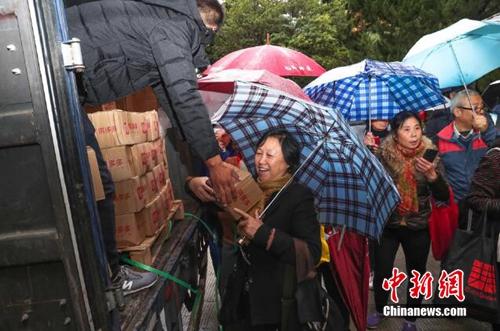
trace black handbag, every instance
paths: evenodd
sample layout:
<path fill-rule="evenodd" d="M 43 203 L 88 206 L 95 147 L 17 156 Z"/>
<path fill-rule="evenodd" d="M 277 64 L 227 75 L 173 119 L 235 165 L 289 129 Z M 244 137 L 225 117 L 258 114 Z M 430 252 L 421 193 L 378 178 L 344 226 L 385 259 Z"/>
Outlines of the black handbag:
<path fill-rule="evenodd" d="M 487 213 L 485 210 L 482 214 L 479 220 L 480 224 L 480 235 L 471 231 L 471 219 L 469 218 L 467 230 L 457 229 L 453 238 L 448 254 L 442 264 L 442 269 L 450 273 L 458 269 L 463 271 L 463 283 L 464 299 L 461 303 L 456 297 L 443 298 L 435 297 L 434 303 L 448 305 L 456 307 L 467 307 L 467 316 L 484 321 L 495 321 L 499 310 L 499 299 L 497 296 L 496 272 L 496 241 L 487 235 L 487 230 L 491 227 L 487 220 Z"/>
<path fill-rule="evenodd" d="M 218 315 L 218 319 L 221 325 L 222 325 L 227 329 L 232 329 L 237 330 L 239 329 L 238 325 L 244 322 L 247 312 L 244 310 L 247 308 L 245 304 L 247 300 L 246 296 L 249 294 L 245 290 L 245 285 L 247 280 L 248 266 L 241 258 L 239 254 L 233 267 L 233 272 L 229 275 L 222 299 L 221 306 Z"/>
<path fill-rule="evenodd" d="M 308 279 L 296 284 L 295 267 L 288 265 L 285 268 L 285 273 L 282 303 L 282 320 L 280 330 L 294 330 L 298 324 L 301 331 L 336 331 L 335 322 L 340 320 L 340 312 L 334 308 L 334 304 L 332 299 L 326 290 L 322 285 L 318 276 Z"/>

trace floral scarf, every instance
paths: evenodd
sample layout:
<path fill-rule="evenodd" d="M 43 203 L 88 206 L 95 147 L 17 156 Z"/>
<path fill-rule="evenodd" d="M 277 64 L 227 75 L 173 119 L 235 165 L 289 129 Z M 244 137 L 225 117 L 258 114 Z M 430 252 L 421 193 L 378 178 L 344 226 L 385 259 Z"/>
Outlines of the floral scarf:
<path fill-rule="evenodd" d="M 402 216 L 405 216 L 413 213 L 417 213 L 419 209 L 419 203 L 417 193 L 417 182 L 415 177 L 414 162 L 415 157 L 421 154 L 425 148 L 425 144 L 421 142 L 416 148 L 412 149 L 404 147 L 397 143 L 394 151 L 395 155 L 395 158 L 402 162 L 403 167 L 396 184 L 401 197 L 401 201 L 397 208 L 398 213 Z"/>

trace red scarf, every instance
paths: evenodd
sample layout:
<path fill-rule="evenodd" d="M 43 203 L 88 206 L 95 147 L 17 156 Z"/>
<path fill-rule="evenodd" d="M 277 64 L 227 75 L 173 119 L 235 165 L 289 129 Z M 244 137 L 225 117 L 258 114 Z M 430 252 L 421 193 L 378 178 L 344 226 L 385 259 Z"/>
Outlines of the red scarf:
<path fill-rule="evenodd" d="M 404 147 L 397 143 L 395 151 L 396 156 L 403 164 L 402 170 L 396 184 L 401 197 L 401 201 L 397 208 L 398 213 L 402 216 L 406 216 L 413 213 L 417 213 L 419 209 L 419 204 L 417 192 L 417 182 L 415 177 L 414 162 L 415 157 L 421 153 L 425 148 L 425 144 L 421 143 L 416 148 L 412 149 Z"/>

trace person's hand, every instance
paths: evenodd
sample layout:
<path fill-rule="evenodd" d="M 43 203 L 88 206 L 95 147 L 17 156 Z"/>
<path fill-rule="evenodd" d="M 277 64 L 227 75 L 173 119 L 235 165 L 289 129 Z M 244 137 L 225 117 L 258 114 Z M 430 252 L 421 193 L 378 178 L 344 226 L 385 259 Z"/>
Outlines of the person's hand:
<path fill-rule="evenodd" d="M 215 202 L 215 193 L 213 189 L 207 184 L 209 177 L 194 177 L 188 181 L 188 187 L 194 195 L 203 202 Z"/>
<path fill-rule="evenodd" d="M 235 186 L 236 182 L 239 178 L 234 166 L 222 161 L 222 159 L 217 155 L 207 160 L 206 164 L 209 170 L 211 184 L 216 196 L 217 201 L 218 201 L 224 205 L 230 204 L 233 200 L 237 198 Z"/>
<path fill-rule="evenodd" d="M 241 210 L 237 208 L 233 208 L 234 211 L 241 216 L 241 218 L 238 223 L 237 227 L 239 232 L 244 238 L 253 239 L 257 230 L 261 227 L 263 223 L 259 216 L 259 211 L 255 209 L 255 216 L 253 217 Z"/>
<path fill-rule="evenodd" d="M 372 132 L 367 132 L 365 136 L 364 137 L 364 144 L 371 149 L 371 150 L 375 152 L 378 150 L 378 146 L 375 140 L 375 137 Z"/>
<path fill-rule="evenodd" d="M 473 121 L 472 125 L 475 130 L 479 130 L 480 132 L 484 132 L 487 130 L 488 126 L 488 122 L 486 116 L 485 116 L 481 114 L 477 114 L 473 112 Z"/>
<path fill-rule="evenodd" d="M 437 176 L 436 168 L 433 162 L 430 162 L 425 159 L 421 157 L 419 157 L 415 159 L 415 169 L 419 172 L 423 174 L 426 178 L 428 182 L 433 182 L 437 179 L 438 175 Z"/>

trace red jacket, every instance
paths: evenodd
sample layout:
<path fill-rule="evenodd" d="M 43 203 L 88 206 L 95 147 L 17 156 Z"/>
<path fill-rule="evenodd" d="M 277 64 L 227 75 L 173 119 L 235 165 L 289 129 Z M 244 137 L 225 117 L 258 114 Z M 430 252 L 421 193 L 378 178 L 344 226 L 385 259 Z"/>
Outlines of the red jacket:
<path fill-rule="evenodd" d="M 469 137 L 465 138 L 456 133 L 454 127 L 454 121 L 441 130 L 437 135 L 438 139 L 437 143 L 440 157 L 444 167 L 446 177 L 454 192 L 455 200 L 459 201 L 466 197 L 469 191 L 471 180 L 475 171 L 477 168 L 482 157 L 487 151 L 488 147 L 480 132 L 474 131 Z"/>

